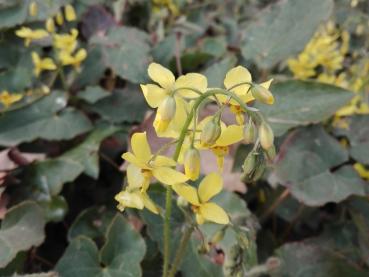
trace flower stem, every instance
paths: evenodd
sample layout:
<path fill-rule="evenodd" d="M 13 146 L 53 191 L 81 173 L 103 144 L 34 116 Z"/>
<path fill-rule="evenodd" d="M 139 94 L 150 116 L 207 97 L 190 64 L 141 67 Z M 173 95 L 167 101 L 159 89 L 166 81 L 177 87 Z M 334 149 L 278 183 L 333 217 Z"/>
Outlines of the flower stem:
<path fill-rule="evenodd" d="M 174 277 L 177 271 L 177 268 L 180 266 L 181 262 L 182 259 L 186 251 L 189 240 L 194 229 L 194 226 L 189 226 L 191 227 L 186 228 L 185 232 L 184 232 L 182 237 L 180 243 L 178 250 L 177 250 L 175 258 L 172 266 L 168 276 L 170 277 Z"/>
<path fill-rule="evenodd" d="M 170 219 L 171 215 L 172 197 L 172 191 L 171 186 L 167 186 L 166 195 L 165 208 L 164 229 L 164 254 L 163 273 L 163 277 L 167 277 L 169 268 L 170 250 Z"/>

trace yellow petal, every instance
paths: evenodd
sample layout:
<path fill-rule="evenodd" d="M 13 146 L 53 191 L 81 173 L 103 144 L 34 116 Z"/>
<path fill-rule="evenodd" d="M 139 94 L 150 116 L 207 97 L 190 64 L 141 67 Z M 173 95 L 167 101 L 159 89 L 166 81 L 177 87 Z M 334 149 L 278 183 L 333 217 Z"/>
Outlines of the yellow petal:
<path fill-rule="evenodd" d="M 359 163 L 355 163 L 353 166 L 354 168 L 363 179 L 369 179 L 369 169 L 366 169 L 363 165 Z"/>
<path fill-rule="evenodd" d="M 183 197 L 184 198 L 190 203 L 196 206 L 200 205 L 196 188 L 193 187 L 189 185 L 181 183 L 182 184 L 175 184 L 173 185 L 173 189 L 178 195 Z"/>
<path fill-rule="evenodd" d="M 261 86 L 267 89 L 269 89 L 270 86 L 273 80 L 274 79 L 271 79 L 267 81 L 260 84 Z"/>
<path fill-rule="evenodd" d="M 141 188 L 144 182 L 144 177 L 141 171 L 141 168 L 140 168 L 133 164 L 129 164 L 127 168 L 127 176 L 128 186 L 131 188 Z"/>
<path fill-rule="evenodd" d="M 151 211 L 151 212 L 155 214 L 159 214 L 159 210 L 156 205 L 148 195 L 147 193 L 141 193 L 141 198 L 144 204 L 145 208 L 146 208 Z"/>
<path fill-rule="evenodd" d="M 223 186 L 223 182 L 221 176 L 217 173 L 210 173 L 202 180 L 199 186 L 198 192 L 201 204 L 206 202 L 221 191 Z"/>
<path fill-rule="evenodd" d="M 42 58 L 41 65 L 42 69 L 47 70 L 55 70 L 56 68 L 56 66 L 51 58 L 44 58 L 43 60 Z"/>
<path fill-rule="evenodd" d="M 176 80 L 175 85 L 176 89 L 188 87 L 186 88 L 193 88 L 203 93 L 206 91 L 207 87 L 207 80 L 205 76 L 201 74 L 197 73 L 190 73 L 181 76 Z M 180 89 L 178 92 L 182 97 L 191 98 L 196 98 L 200 95 L 195 92 L 187 89 L 185 90 Z"/>
<path fill-rule="evenodd" d="M 146 162 L 144 161 L 139 160 L 137 157 L 130 152 L 127 152 L 122 154 L 122 158 L 128 162 L 133 164 L 140 168 L 145 169 L 150 169 L 150 167 L 146 165 Z"/>
<path fill-rule="evenodd" d="M 165 156 L 159 155 L 158 155 L 152 163 L 153 167 L 169 167 L 176 166 L 177 163 L 171 158 Z"/>
<path fill-rule="evenodd" d="M 220 224 L 228 224 L 229 222 L 229 218 L 226 212 L 221 207 L 214 203 L 206 203 L 201 205 L 199 209 L 199 213 L 205 220 L 213 222 Z"/>
<path fill-rule="evenodd" d="M 172 86 L 173 88 L 175 82 L 175 78 L 172 72 L 166 68 L 159 64 L 155 63 L 151 63 L 148 68 L 148 74 L 153 81 L 157 83 L 162 87 L 166 89 L 172 89 Z"/>
<path fill-rule="evenodd" d="M 215 144 L 217 146 L 227 146 L 238 142 L 242 140 L 243 138 L 243 126 L 239 125 L 229 125 L 224 129 Z"/>
<path fill-rule="evenodd" d="M 76 14 L 74 9 L 72 5 L 68 4 L 65 7 L 65 17 L 67 21 L 72 21 L 76 20 Z"/>
<path fill-rule="evenodd" d="M 147 162 L 151 157 L 152 155 L 150 147 L 147 140 L 146 133 L 147 132 L 144 132 L 140 133 L 134 133 L 131 139 L 131 146 L 133 153 L 137 158 L 138 160 Z"/>
<path fill-rule="evenodd" d="M 144 203 L 141 196 L 141 193 L 138 191 L 134 192 L 122 191 L 115 196 L 115 200 L 118 201 L 121 206 L 126 207 L 134 208 L 139 209 L 143 209 L 144 207 Z"/>
<path fill-rule="evenodd" d="M 152 169 L 152 172 L 155 178 L 160 182 L 167 185 L 173 185 L 173 184 L 186 182 L 188 179 L 188 177 L 182 173 L 177 171 L 174 169 L 167 167 L 160 167 Z"/>
<path fill-rule="evenodd" d="M 205 219 L 201 214 L 197 213 L 196 212 L 195 218 L 196 216 L 196 222 L 200 225 L 204 224 L 205 223 Z"/>
<path fill-rule="evenodd" d="M 252 78 L 250 73 L 246 68 L 241 66 L 237 66 L 228 71 L 224 80 L 224 86 L 228 89 L 229 89 L 238 84 L 246 82 L 251 82 Z M 246 94 L 250 86 L 251 85 L 245 84 L 244 85 L 238 86 L 232 89 L 231 90 L 237 94 L 239 95 Z"/>
<path fill-rule="evenodd" d="M 145 98 L 149 106 L 153 108 L 157 108 L 167 95 L 164 89 L 156 85 L 152 84 L 149 84 L 145 85 L 140 85 Z"/>

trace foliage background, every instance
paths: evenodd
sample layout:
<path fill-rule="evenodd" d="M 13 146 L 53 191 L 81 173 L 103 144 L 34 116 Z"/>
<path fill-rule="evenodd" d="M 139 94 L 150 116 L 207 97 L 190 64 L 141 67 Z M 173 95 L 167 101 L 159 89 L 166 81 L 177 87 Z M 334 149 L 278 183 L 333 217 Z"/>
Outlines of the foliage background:
<path fill-rule="evenodd" d="M 226 161 L 227 192 L 218 199 L 240 229 L 227 229 L 223 240 L 204 254 L 197 250 L 202 241 L 194 235 L 181 269 L 181 276 L 234 276 L 241 268 L 248 277 L 261 273 L 276 276 L 369 276 L 369 207 L 368 188 L 369 145 L 368 88 L 368 41 L 369 3 L 365 1 L 333 0 L 161 1 L 125 0 L 56 0 L 37 0 L 39 12 L 35 18 L 28 15 L 29 0 L 2 0 L 0 4 L 1 51 L 0 64 L 0 90 L 24 94 L 22 99 L 9 107 L 0 106 L 0 201 L 2 222 L 0 232 L 0 276 L 141 276 L 159 276 L 161 268 L 162 226 L 159 218 L 144 212 L 127 211 L 124 215 L 116 213 L 114 196 L 122 187 L 121 153 L 127 149 L 127 137 L 132 130 L 146 129 L 152 120 L 139 88 L 140 83 L 148 81 L 146 70 L 149 62 L 156 61 L 178 73 L 180 63 L 183 72 L 196 71 L 204 73 L 209 78 L 209 86 L 221 86 L 225 73 L 236 64 L 246 65 L 260 82 L 273 75 L 275 81 L 271 88 L 276 100 L 276 105 L 258 107 L 265 113 L 277 137 L 278 155 L 275 162 L 258 182 L 239 183 L 240 167 L 249 150 L 248 146 L 240 145 Z M 43 96 L 32 92 L 41 82 L 34 77 L 30 52 L 35 49 L 47 52 L 49 46 L 42 41 L 25 48 L 23 42 L 13 34 L 20 26 L 42 27 L 45 19 L 54 15 L 66 3 L 73 3 L 78 15 L 78 22 L 69 23 L 80 30 L 80 44 L 89 51 L 80 74 L 68 76 L 69 88 L 66 92 L 58 81 L 49 95 Z M 290 64 L 302 51 L 324 59 L 312 65 L 301 64 L 297 69 Z M 173 216 L 173 239 L 177 240 L 183 215 L 177 210 Z M 220 227 L 208 224 L 201 229 L 208 241 Z M 320 34 L 329 41 L 328 46 L 306 46 Z M 345 41 L 343 31 L 350 37 L 346 51 L 338 51 Z M 161 201 L 163 193 L 159 186 L 152 196 Z M 322 31 L 330 20 L 335 32 Z M 344 105 L 349 111 L 337 113 Z M 331 65 L 337 53 L 338 64 Z M 313 69 L 313 73 L 303 74 Z"/>

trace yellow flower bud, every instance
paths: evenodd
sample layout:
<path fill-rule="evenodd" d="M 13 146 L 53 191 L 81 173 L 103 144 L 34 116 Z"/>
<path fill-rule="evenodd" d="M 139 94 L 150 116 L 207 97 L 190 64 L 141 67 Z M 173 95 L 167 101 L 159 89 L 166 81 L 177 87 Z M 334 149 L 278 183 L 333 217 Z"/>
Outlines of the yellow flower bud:
<path fill-rule="evenodd" d="M 188 206 L 188 202 L 184 197 L 180 196 L 177 198 L 177 204 L 179 207 L 186 208 Z"/>
<path fill-rule="evenodd" d="M 189 148 L 185 153 L 184 157 L 184 161 L 185 175 L 191 179 L 193 181 L 197 180 L 200 174 L 200 155 L 199 151 L 195 148 Z"/>
<path fill-rule="evenodd" d="M 29 12 L 30 16 L 36 16 L 38 12 L 38 6 L 36 2 L 32 1 L 29 7 Z"/>
<path fill-rule="evenodd" d="M 60 12 L 59 11 L 56 15 L 55 20 L 56 18 L 56 22 L 59 26 L 63 25 L 64 21 L 63 14 Z"/>
<path fill-rule="evenodd" d="M 220 136 L 221 134 L 221 128 L 219 123 L 216 118 L 213 118 L 213 119 L 206 123 L 202 130 L 200 137 L 200 141 L 203 146 L 209 146 L 213 145 Z"/>
<path fill-rule="evenodd" d="M 65 17 L 67 21 L 72 21 L 76 20 L 76 14 L 74 9 L 72 5 L 68 4 L 65 7 Z"/>
<path fill-rule="evenodd" d="M 176 110 L 176 102 L 173 96 L 167 96 L 162 102 L 159 107 L 157 111 L 157 112 L 160 116 L 161 120 L 168 121 L 172 120 L 175 114 Z"/>
<path fill-rule="evenodd" d="M 55 24 L 53 18 L 48 18 L 45 23 L 46 30 L 51 33 L 53 33 L 55 30 Z"/>
<path fill-rule="evenodd" d="M 256 153 L 253 151 L 247 155 L 247 156 L 244 161 L 243 166 L 242 165 L 244 175 L 248 176 L 249 175 L 253 172 L 255 167 L 256 161 Z"/>
<path fill-rule="evenodd" d="M 273 146 L 274 139 L 274 135 L 272 130 L 270 126 L 267 123 L 263 122 L 260 126 L 258 131 L 259 135 L 260 143 L 263 149 L 266 150 Z"/>
<path fill-rule="evenodd" d="M 243 134 L 244 142 L 247 144 L 253 144 L 255 141 L 255 136 L 256 132 L 255 130 L 255 126 L 252 120 L 250 119 L 247 125 L 246 123 L 243 130 Z"/>
<path fill-rule="evenodd" d="M 263 103 L 266 104 L 272 105 L 274 102 L 274 98 L 271 92 L 267 89 L 261 85 L 257 84 L 253 84 L 251 88 L 251 92 L 254 98 Z"/>

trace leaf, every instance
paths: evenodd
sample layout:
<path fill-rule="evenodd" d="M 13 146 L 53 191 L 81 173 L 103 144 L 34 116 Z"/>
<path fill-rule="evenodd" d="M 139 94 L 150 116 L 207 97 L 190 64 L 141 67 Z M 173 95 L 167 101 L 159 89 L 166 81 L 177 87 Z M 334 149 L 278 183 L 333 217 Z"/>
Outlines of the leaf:
<path fill-rule="evenodd" d="M 290 129 L 297 126 L 306 125 L 323 121 L 333 115 L 338 109 L 346 104 L 353 96 L 353 94 L 341 88 L 326 84 L 308 81 L 295 81 L 291 80 L 274 84 L 270 87 L 275 99 L 274 105 L 266 105 L 258 103 L 256 105 L 266 117 L 271 124 L 276 136 L 280 136 Z"/>
<path fill-rule="evenodd" d="M 173 58 L 175 55 L 176 38 L 175 34 L 173 34 L 166 37 L 152 49 L 152 54 L 155 61 L 163 65 L 164 66 L 168 67 L 170 62 Z M 180 46 L 183 47 L 183 45 Z"/>
<path fill-rule="evenodd" d="M 88 237 L 92 239 L 96 239 L 104 236 L 106 232 L 108 226 L 111 222 L 115 214 L 115 212 L 108 210 L 104 207 L 90 207 L 79 214 L 69 229 L 68 234 L 68 240 L 71 241 L 81 235 Z"/>
<path fill-rule="evenodd" d="M 96 277 L 101 276 L 124 277 L 141 276 L 140 264 L 145 254 L 146 248 L 144 241 L 141 237 L 119 213 L 113 220 L 106 234 L 106 241 L 100 252 L 94 242 L 86 237 L 80 236 L 74 239 L 70 244 L 62 257 L 56 265 L 55 269 L 62 277 L 76 277 L 83 276 Z"/>
<path fill-rule="evenodd" d="M 129 85 L 122 90 L 115 90 L 112 95 L 101 100 L 87 107 L 92 111 L 97 113 L 104 119 L 111 122 L 116 123 L 128 122 L 129 123 L 138 122 L 142 120 L 146 110 L 147 105 L 145 103 L 143 95 L 138 86 L 134 85 Z"/>
<path fill-rule="evenodd" d="M 203 52 L 211 55 L 215 57 L 222 57 L 226 53 L 227 47 L 227 42 L 225 37 L 223 36 L 219 36 L 217 37 L 206 37 L 203 42 L 202 49 Z"/>
<path fill-rule="evenodd" d="M 81 144 L 65 153 L 57 158 L 45 160 L 46 161 L 36 162 L 27 168 L 26 177 L 30 185 L 36 186 L 41 194 L 41 195 L 52 196 L 58 195 L 62 189 L 64 183 L 70 182 L 74 180 L 83 172 L 92 177 L 93 178 L 97 178 L 99 171 L 97 153 L 102 140 L 121 129 L 113 126 L 102 125 L 102 126 L 96 128 Z"/>
<path fill-rule="evenodd" d="M 115 27 L 110 29 L 105 37 L 97 36 L 91 38 L 90 43 L 96 44 L 102 46 L 105 63 L 106 67 L 110 68 L 119 76 L 134 83 L 141 83 L 146 81 L 147 72 L 146 72 L 150 58 L 149 53 L 150 48 L 148 43 L 149 39 L 148 34 L 135 28 L 129 27 Z"/>
<path fill-rule="evenodd" d="M 236 60 L 235 56 L 230 56 L 224 58 L 220 61 L 213 64 L 206 69 L 203 73 L 208 79 L 208 86 L 211 87 L 223 87 L 223 80 L 225 76 L 229 69 L 230 69 L 235 65 L 237 60 Z"/>
<path fill-rule="evenodd" d="M 279 273 L 271 276 L 297 277 L 313 276 L 318 277 L 340 277 L 342 276 L 363 277 L 368 275 L 357 263 L 356 256 L 355 234 L 350 226 L 339 226 L 327 230 L 318 238 L 307 239 L 300 242 L 288 243 L 284 245 L 276 251 L 277 256 L 283 261 Z"/>
<path fill-rule="evenodd" d="M 258 14 L 255 21 L 248 25 L 244 33 L 244 38 L 241 49 L 243 57 L 248 60 L 252 59 L 260 68 L 270 68 L 278 63 L 299 52 L 304 48 L 320 24 L 329 18 L 333 9 L 333 1 L 329 0 L 313 0 L 309 1 L 301 0 L 283 0 L 271 5 L 267 8 Z"/>
<path fill-rule="evenodd" d="M 18 252 L 27 250 L 33 246 L 38 246 L 44 241 L 45 235 L 44 231 L 45 221 L 41 208 L 33 202 L 27 201 L 9 209 L 2 223 L 0 233 L 0 267 L 4 267 L 15 257 Z"/>
<path fill-rule="evenodd" d="M 7 112 L 0 117 L 0 145 L 9 146 L 14 146 L 23 142 L 29 142 L 38 138 L 53 140 L 70 139 L 91 129 L 92 126 L 89 120 L 80 112 L 71 108 L 68 108 L 58 114 L 57 113 L 66 106 L 66 95 L 58 91 L 56 91 L 51 94 L 43 97 L 24 107 Z"/>
<path fill-rule="evenodd" d="M 11 276 L 13 277 L 58 277 L 58 274 L 55 272 L 48 272 L 46 273 L 37 273 L 21 275 L 15 274 Z"/>
<path fill-rule="evenodd" d="M 350 155 L 356 160 L 361 163 L 369 165 L 369 116 L 365 115 L 358 115 L 346 118 L 348 125 L 348 129 L 341 129 L 338 131 L 338 135 L 343 135 L 347 136 L 350 142 Z"/>
<path fill-rule="evenodd" d="M 273 176 L 277 178 L 278 182 L 289 189 L 293 196 L 309 206 L 320 206 L 330 202 L 338 203 L 351 195 L 365 195 L 365 184 L 351 166 L 347 165 L 333 172 L 330 170 L 348 160 L 348 154 L 335 139 L 328 135 L 321 126 L 311 126 L 313 127 L 301 128 L 290 134 L 282 145 L 274 167 Z"/>
<path fill-rule="evenodd" d="M 88 87 L 78 93 L 78 98 L 82 99 L 89 103 L 94 103 L 106 97 L 110 96 L 110 93 L 99 86 L 88 86 Z"/>

